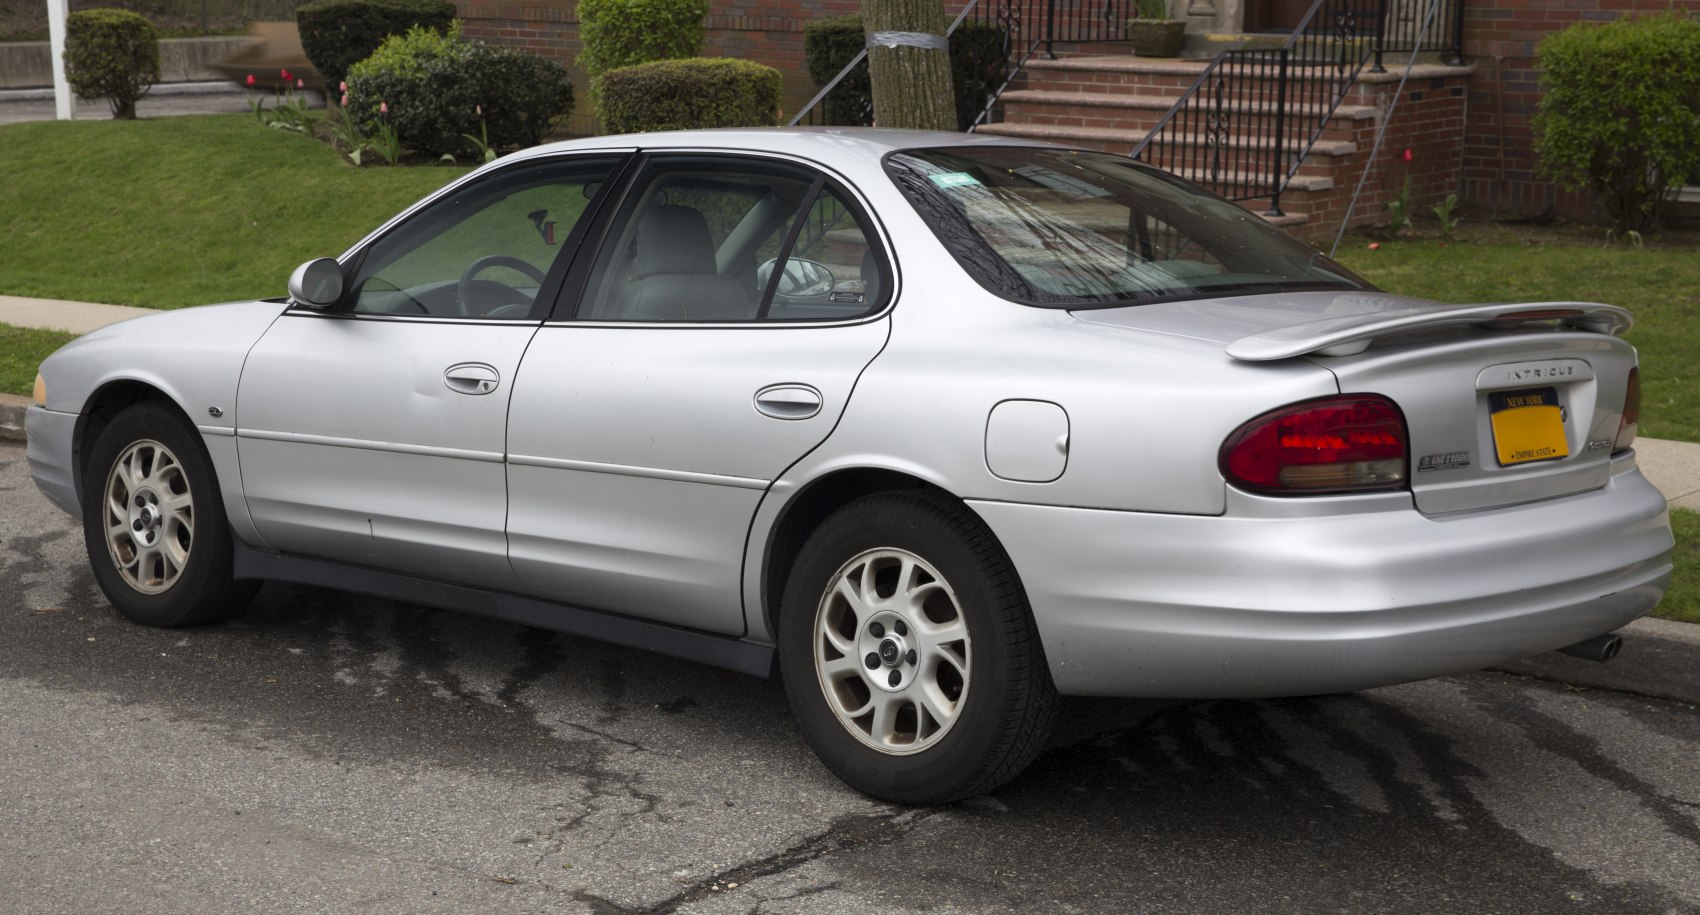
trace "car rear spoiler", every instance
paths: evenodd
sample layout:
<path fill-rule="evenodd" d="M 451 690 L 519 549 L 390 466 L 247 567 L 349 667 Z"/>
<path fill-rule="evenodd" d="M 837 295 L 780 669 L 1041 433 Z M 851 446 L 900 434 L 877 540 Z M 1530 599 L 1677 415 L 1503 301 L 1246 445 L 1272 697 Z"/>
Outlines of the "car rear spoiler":
<path fill-rule="evenodd" d="M 1508 328 L 1540 322 L 1618 336 L 1633 326 L 1633 316 L 1621 307 L 1595 303 L 1549 302 L 1520 304 L 1436 305 L 1365 313 L 1298 324 L 1240 338 L 1227 345 L 1228 356 L 1245 361 L 1271 361 L 1306 355 L 1342 356 L 1360 354 L 1376 337 L 1422 329 L 1462 325 Z"/>

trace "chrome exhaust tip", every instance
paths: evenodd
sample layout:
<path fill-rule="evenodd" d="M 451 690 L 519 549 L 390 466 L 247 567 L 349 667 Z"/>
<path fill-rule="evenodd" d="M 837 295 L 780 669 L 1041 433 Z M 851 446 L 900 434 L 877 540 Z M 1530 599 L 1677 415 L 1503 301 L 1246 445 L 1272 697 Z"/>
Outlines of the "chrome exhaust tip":
<path fill-rule="evenodd" d="M 1561 653 L 1591 661 L 1603 663 L 1611 660 L 1617 656 L 1622 646 L 1622 638 L 1614 634 L 1604 634 L 1558 649 Z"/>

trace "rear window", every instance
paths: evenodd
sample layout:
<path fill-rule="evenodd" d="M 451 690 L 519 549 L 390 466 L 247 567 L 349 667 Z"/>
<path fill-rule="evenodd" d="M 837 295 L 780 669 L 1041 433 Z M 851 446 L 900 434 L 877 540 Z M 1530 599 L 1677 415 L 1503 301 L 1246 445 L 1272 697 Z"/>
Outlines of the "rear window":
<path fill-rule="evenodd" d="M 984 146 L 904 151 L 886 157 L 887 172 L 959 263 L 986 289 L 1006 299 L 1035 306 L 1075 308 L 1294 290 L 1369 289 L 1368 283 L 1244 209 L 1134 160 L 1106 154 L 1031 147 Z"/>

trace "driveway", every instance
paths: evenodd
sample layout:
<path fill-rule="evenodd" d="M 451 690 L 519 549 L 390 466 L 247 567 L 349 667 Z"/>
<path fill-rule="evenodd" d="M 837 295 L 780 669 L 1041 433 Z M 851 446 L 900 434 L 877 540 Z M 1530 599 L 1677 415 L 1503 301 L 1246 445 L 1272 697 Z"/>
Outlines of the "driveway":
<path fill-rule="evenodd" d="M 1692 706 L 1487 673 L 1314 700 L 1185 702 L 1068 701 L 1054 748 L 999 794 L 936 810 L 905 810 L 870 801 L 839 786 L 794 733 L 779 684 L 467 616 L 306 588 L 269 585 L 242 621 L 201 630 L 153 631 L 119 622 L 91 582 L 77 526 L 35 494 L 20 446 L 0 446 L 0 901 L 2 912 L 506 912 L 879 913 L 1700 912 L 1700 713 Z"/>

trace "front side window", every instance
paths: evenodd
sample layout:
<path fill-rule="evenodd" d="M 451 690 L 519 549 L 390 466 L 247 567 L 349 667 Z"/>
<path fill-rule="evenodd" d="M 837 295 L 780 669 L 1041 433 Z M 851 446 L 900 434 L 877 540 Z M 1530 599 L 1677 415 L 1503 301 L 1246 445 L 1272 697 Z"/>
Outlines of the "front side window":
<path fill-rule="evenodd" d="M 728 156 L 671 155 L 655 157 L 641 172 L 611 224 L 586 287 L 580 318 L 597 321 L 702 323 L 841 320 L 869 313 L 880 306 L 885 269 L 864 223 L 842 195 L 813 170 L 787 162 Z"/>
<path fill-rule="evenodd" d="M 525 318 L 537 312 L 536 296 L 594 197 L 621 161 L 618 157 L 600 156 L 527 164 L 507 169 L 465 186 L 415 214 L 372 245 L 361 260 L 352 288 L 352 309 L 355 313 L 452 318 Z"/>
<path fill-rule="evenodd" d="M 1196 189 L 1168 174 L 1119 156 L 1043 148 L 990 146 L 905 151 L 887 157 L 887 172 L 963 268 L 990 292 L 1029 305 L 1074 308 L 1293 290 L 1369 288 L 1362 280 L 1240 207 Z"/>

